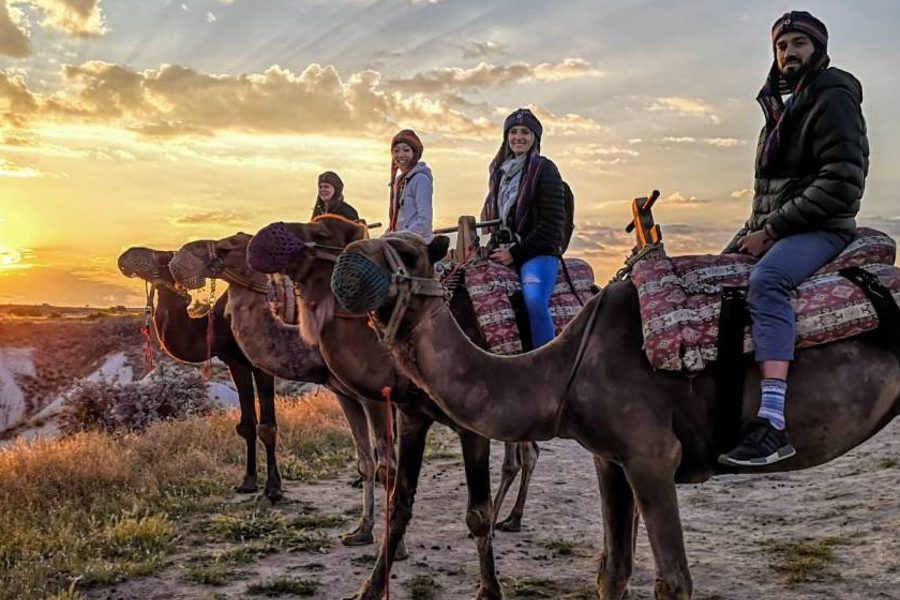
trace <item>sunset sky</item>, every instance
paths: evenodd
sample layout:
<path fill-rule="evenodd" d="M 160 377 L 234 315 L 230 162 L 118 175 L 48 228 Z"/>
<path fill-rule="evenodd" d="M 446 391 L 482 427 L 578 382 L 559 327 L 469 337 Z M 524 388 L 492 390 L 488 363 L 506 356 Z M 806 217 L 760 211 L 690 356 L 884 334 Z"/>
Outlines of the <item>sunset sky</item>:
<path fill-rule="evenodd" d="M 484 197 L 488 163 L 500 142 L 503 117 L 514 107 L 531 105 L 544 123 L 543 153 L 555 160 L 576 194 L 576 238 L 571 252 L 589 259 L 605 282 L 634 242 L 621 230 L 629 216 L 628 200 L 658 187 L 665 197 L 656 212 L 671 254 L 718 251 L 749 213 L 754 143 L 763 119 L 754 98 L 772 61 L 769 31 L 774 19 L 788 9 L 809 9 L 829 26 L 832 64 L 854 73 L 862 82 L 872 158 L 861 222 L 900 233 L 900 68 L 900 3 L 893 0 L 813 1 L 797 4 L 776 1 L 584 0 L 554 2 L 519 0 L 0 0 L 0 302 L 103 306 L 141 303 L 141 287 L 117 274 L 115 257 L 132 244 L 174 249 L 187 241 L 255 231 L 273 220 L 306 221 L 316 195 L 316 174 L 333 169 L 344 177 L 346 198 L 370 221 L 386 219 L 390 137 L 398 128 L 414 127 L 425 143 L 424 159 L 435 172 L 435 226 L 453 224 L 460 214 L 478 214 Z"/>

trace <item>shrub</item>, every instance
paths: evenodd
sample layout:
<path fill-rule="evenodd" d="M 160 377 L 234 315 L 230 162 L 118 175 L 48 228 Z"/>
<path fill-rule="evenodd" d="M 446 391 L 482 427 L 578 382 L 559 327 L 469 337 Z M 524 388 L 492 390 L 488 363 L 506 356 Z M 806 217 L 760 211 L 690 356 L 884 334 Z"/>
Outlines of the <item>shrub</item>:
<path fill-rule="evenodd" d="M 209 413 L 216 405 L 209 400 L 205 385 L 196 371 L 162 364 L 148 381 L 123 384 L 103 381 L 95 382 L 79 382 L 68 396 L 60 416 L 60 428 L 63 433 L 70 434 L 82 431 L 101 431 L 112 432 L 140 430 L 157 421 L 181 418 Z"/>

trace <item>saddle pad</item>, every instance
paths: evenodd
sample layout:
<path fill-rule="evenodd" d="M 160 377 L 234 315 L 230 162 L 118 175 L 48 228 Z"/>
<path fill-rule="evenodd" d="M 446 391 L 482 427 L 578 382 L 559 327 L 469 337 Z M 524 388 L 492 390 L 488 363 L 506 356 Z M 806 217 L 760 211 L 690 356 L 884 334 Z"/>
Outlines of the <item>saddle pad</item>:
<path fill-rule="evenodd" d="M 516 270 L 488 261 L 473 264 L 465 269 L 465 286 L 472 301 L 479 325 L 490 352 L 505 355 L 519 354 L 524 350 L 510 297 L 522 288 Z M 556 284 L 549 305 L 557 336 L 581 309 L 581 304 L 573 293 L 560 268 Z M 593 271 L 589 264 L 579 259 L 565 259 L 573 284 L 582 301 L 586 302 L 592 295 L 591 289 L 594 283 Z"/>
<path fill-rule="evenodd" d="M 645 353 L 654 368 L 675 371 L 700 372 L 716 359 L 720 297 L 722 286 L 746 286 L 755 259 L 745 255 L 729 254 L 673 257 L 644 261 L 635 265 L 631 279 L 639 294 Z M 862 266 L 875 275 L 900 299 L 900 270 L 893 266 L 896 256 L 896 243 L 888 236 L 872 229 L 860 228 L 857 238 L 834 260 L 801 284 L 792 294 L 792 301 L 797 317 L 797 348 L 808 347 L 851 337 L 876 328 L 878 324 L 874 309 L 857 286 L 839 275 L 837 271 L 852 266 Z M 744 352 L 752 352 L 753 345 L 748 326 L 744 341 Z"/>

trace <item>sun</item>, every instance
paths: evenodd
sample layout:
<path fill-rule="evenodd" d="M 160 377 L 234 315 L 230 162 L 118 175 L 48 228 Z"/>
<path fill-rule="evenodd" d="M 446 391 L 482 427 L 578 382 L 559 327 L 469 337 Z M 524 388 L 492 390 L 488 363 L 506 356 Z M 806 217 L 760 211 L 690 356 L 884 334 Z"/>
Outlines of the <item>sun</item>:
<path fill-rule="evenodd" d="M 17 251 L 0 244 L 0 268 L 9 267 L 18 263 L 21 261 L 21 254 Z"/>

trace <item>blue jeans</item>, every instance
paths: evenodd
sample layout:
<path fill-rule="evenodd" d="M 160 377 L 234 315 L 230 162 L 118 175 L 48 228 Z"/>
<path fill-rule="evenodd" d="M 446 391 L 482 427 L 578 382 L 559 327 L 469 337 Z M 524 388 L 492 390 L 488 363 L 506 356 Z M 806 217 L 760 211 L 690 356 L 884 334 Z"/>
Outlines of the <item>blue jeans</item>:
<path fill-rule="evenodd" d="M 555 335 L 555 327 L 549 309 L 549 302 L 556 283 L 560 260 L 557 256 L 541 255 L 529 260 L 522 265 L 520 273 L 524 303 L 526 307 L 530 323 L 533 348 L 537 348 L 552 340 Z"/>
<path fill-rule="evenodd" d="M 820 231 L 794 235 L 778 240 L 753 268 L 750 275 L 747 300 L 748 308 L 753 320 L 752 330 L 756 361 L 793 361 L 796 338 L 796 316 L 790 301 L 790 292 L 798 287 L 800 283 L 838 255 L 848 245 L 842 237 L 833 233 Z"/>

